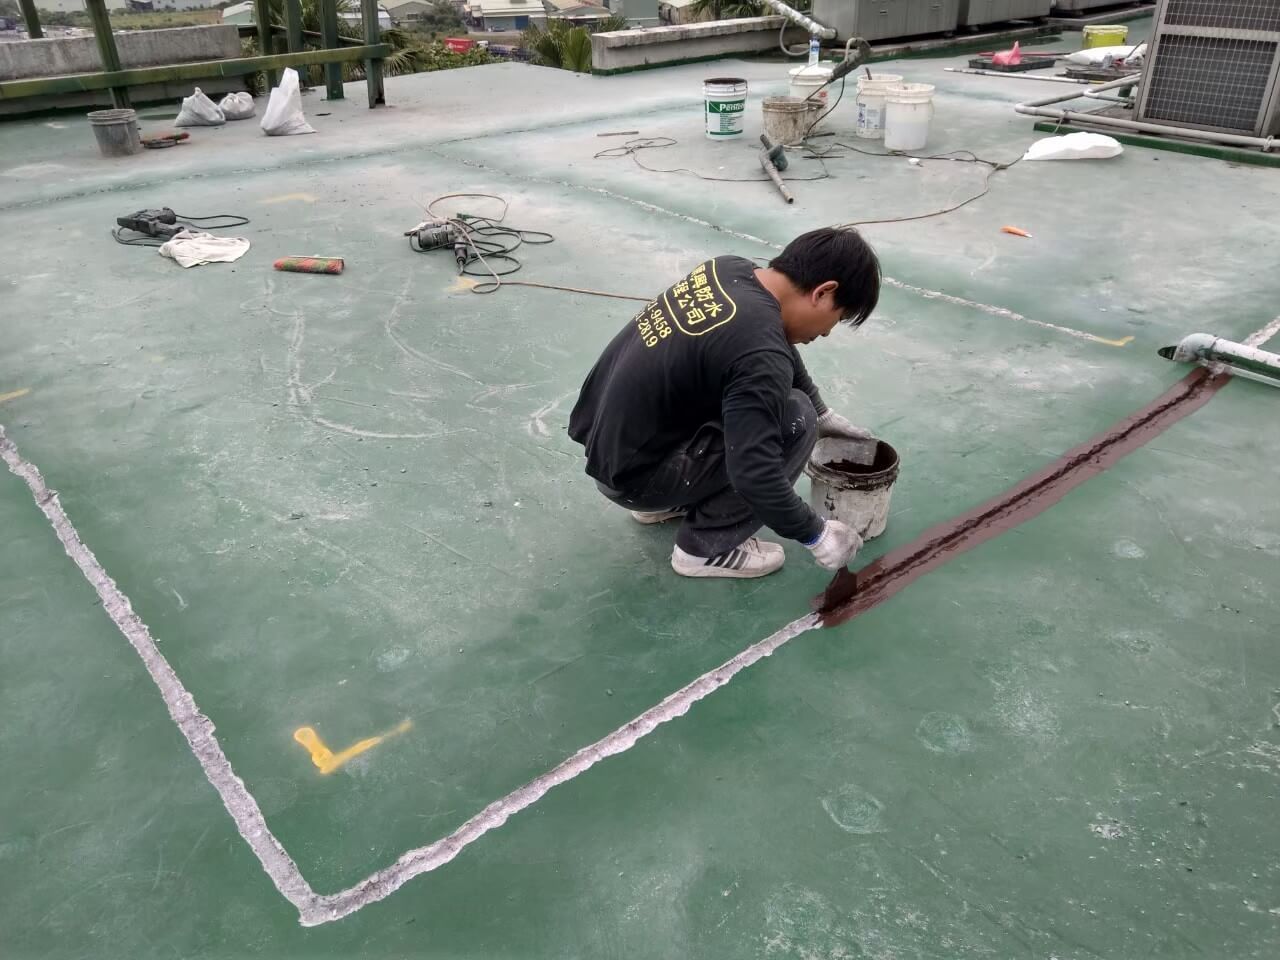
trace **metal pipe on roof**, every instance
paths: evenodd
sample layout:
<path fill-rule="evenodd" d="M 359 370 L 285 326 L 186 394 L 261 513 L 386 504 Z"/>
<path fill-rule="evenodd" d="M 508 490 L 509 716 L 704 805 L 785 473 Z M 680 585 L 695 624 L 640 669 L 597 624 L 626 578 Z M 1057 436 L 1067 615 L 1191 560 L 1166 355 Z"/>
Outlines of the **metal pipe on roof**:
<path fill-rule="evenodd" d="M 764 2 L 778 13 L 796 24 L 808 30 L 811 35 L 823 39 L 832 40 L 836 38 L 836 31 L 832 28 L 824 26 L 806 15 L 788 5 L 780 0 L 764 0 Z"/>
<path fill-rule="evenodd" d="M 1043 82 L 1053 82 L 1080 85 L 1089 85 L 1091 81 L 1068 77 L 1035 75 L 1028 73 L 1019 73 L 985 70 L 981 69 L 945 67 L 943 71 L 947 72 L 996 77 L 1006 79 L 1031 80 Z"/>
<path fill-rule="evenodd" d="M 1020 114 L 1043 117 L 1063 123 L 1072 121 L 1138 132 L 1144 132 L 1235 146 L 1259 148 L 1265 153 L 1277 148 L 1274 138 L 1265 138 L 1170 126 L 1149 122 L 1102 116 L 1095 113 L 1048 108 L 1052 105 L 1079 98 L 1081 92 L 1069 92 L 1036 100 L 1016 104 L 1014 110 Z M 1092 92 L 1097 93 L 1137 84 L 1139 75 L 1132 75 L 1092 87 Z"/>
<path fill-rule="evenodd" d="M 1204 333 L 1196 333 L 1185 337 L 1178 345 L 1159 349 L 1159 355 L 1176 362 L 1199 363 L 1204 365 L 1223 364 L 1234 373 L 1240 373 L 1274 384 L 1280 380 L 1280 355 Z"/>

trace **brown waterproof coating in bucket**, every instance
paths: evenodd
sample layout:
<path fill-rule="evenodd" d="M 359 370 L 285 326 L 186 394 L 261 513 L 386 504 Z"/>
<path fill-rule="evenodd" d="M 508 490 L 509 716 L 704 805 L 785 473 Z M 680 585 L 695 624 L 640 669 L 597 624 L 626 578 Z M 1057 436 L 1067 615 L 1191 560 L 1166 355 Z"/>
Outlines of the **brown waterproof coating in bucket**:
<path fill-rule="evenodd" d="M 869 465 L 857 455 L 860 442 L 837 438 L 824 438 L 816 444 L 804 471 L 811 481 L 810 505 L 821 515 L 848 524 L 866 540 L 879 536 L 886 528 L 893 485 L 898 477 L 900 461 L 896 450 L 884 440 L 876 441 L 874 460 Z"/>

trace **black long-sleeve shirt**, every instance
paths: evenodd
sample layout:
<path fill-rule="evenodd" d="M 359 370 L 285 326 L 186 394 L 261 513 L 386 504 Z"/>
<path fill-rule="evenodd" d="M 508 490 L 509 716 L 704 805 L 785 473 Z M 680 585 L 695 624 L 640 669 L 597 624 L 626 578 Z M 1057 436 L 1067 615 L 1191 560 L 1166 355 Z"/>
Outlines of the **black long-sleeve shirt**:
<path fill-rule="evenodd" d="M 756 280 L 754 263 L 740 257 L 721 257 L 705 262 L 650 303 L 611 341 L 585 381 L 569 421 L 569 437 L 586 447 L 588 475 L 616 490 L 625 491 L 638 485 L 649 472 L 707 422 L 720 421 L 724 429 L 728 475 L 735 489 L 747 500 L 761 521 L 785 537 L 808 542 L 821 531 L 821 520 L 796 493 L 782 466 L 782 420 L 785 401 L 792 387 L 808 393 L 820 415 L 826 408 L 797 351 L 786 339 L 778 301 Z"/>

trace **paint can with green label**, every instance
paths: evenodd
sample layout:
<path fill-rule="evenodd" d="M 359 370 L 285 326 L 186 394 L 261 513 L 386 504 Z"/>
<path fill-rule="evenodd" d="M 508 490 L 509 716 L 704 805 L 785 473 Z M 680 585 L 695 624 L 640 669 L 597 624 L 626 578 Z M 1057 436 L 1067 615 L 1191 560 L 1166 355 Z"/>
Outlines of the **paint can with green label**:
<path fill-rule="evenodd" d="M 715 140 L 742 135 L 747 91 L 747 80 L 742 78 L 731 78 L 723 77 L 704 80 L 704 109 L 707 138 Z"/>

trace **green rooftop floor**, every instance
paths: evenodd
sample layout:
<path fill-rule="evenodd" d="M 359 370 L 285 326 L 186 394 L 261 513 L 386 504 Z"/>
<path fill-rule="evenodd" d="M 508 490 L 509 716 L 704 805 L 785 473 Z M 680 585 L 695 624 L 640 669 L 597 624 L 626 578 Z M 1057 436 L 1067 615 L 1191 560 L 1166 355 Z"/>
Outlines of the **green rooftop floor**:
<path fill-rule="evenodd" d="M 115 162 L 98 159 L 87 125 L 74 115 L 0 125 L 0 425 L 39 469 L 216 730 L 226 756 L 311 887 L 332 894 L 447 834 L 478 811 L 806 611 L 828 579 L 794 543 L 780 574 L 757 582 L 688 582 L 670 572 L 671 529 L 638 527 L 596 493 L 564 428 L 577 388 L 598 352 L 633 312 L 628 303 L 521 287 L 479 297 L 457 282 L 451 256 L 413 254 L 402 237 L 434 195 L 479 191 L 508 197 L 512 225 L 556 234 L 553 245 L 523 249 L 523 279 L 648 296 L 709 254 L 761 256 L 816 225 L 927 213 L 978 191 L 986 171 L 973 165 L 853 156 L 827 162 L 829 179 L 794 183 L 790 208 L 764 183 L 713 182 L 592 156 L 628 129 L 679 140 L 643 161 L 723 177 L 755 177 L 761 95 L 784 92 L 786 64 L 724 62 L 714 69 L 750 79 L 746 139 L 712 144 L 701 135 L 702 65 L 601 79 L 512 64 L 388 80 L 389 109 L 303 98 L 315 137 L 264 139 L 254 122 L 192 132 L 191 144 Z M 0 472 L 0 949 L 5 958 L 917 958 L 1271 958 L 1280 953 L 1280 647 L 1280 501 L 1275 497 L 1280 391 L 1244 380 L 1038 518 L 950 562 L 859 619 L 798 638 L 638 744 L 556 789 L 442 866 L 344 919 L 305 929 L 241 837 L 135 655 L 17 477 Z M 1276 171 L 1131 148 L 1114 162 L 1020 164 L 993 177 L 990 195 L 942 218 L 865 228 L 892 280 L 871 323 L 805 350 L 830 405 L 892 441 L 904 458 L 888 531 L 860 563 L 993 496 L 1151 400 L 1187 372 L 1154 352 L 1198 329 L 1240 340 L 1280 314 Z M 939 86 L 930 150 L 1012 161 L 1038 136 L 1011 106 L 1051 85 L 943 72 L 967 58 L 903 61 L 894 72 Z M 253 248 L 239 262 L 188 269 L 108 237 L 115 216 L 162 204 L 188 214 L 241 213 Z M 411 726 L 324 777 L 292 734 L 310 725 L 335 751 L 409 720 Z M 341 277 L 274 273 L 272 260 L 293 253 L 346 257 Z M 849 93 L 830 124 L 850 144 L 855 113 Z M 818 164 L 795 157 L 790 173 L 811 176 Z"/>

